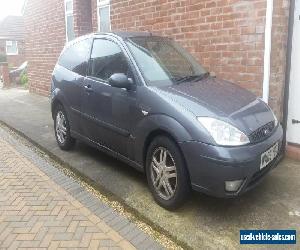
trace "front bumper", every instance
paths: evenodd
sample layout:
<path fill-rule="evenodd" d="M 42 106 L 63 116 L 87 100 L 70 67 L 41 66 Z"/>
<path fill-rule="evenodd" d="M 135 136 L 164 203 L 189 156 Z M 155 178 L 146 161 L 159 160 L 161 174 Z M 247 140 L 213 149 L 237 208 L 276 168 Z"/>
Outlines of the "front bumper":
<path fill-rule="evenodd" d="M 282 140 L 283 134 L 282 127 L 279 125 L 271 136 L 262 142 L 238 147 L 223 147 L 205 144 L 200 142 L 192 141 L 180 143 L 180 147 L 184 155 L 190 175 L 191 183 L 194 190 L 206 193 L 213 196 L 220 197 L 230 197 L 237 196 L 249 190 L 257 185 L 270 170 L 276 167 L 281 157 Z M 275 159 L 267 166 L 260 171 L 261 154 L 273 146 L 277 141 L 279 144 L 279 153 Z M 241 180 L 242 178 L 244 181 L 240 188 L 235 192 L 229 192 L 225 191 L 225 181 Z"/>

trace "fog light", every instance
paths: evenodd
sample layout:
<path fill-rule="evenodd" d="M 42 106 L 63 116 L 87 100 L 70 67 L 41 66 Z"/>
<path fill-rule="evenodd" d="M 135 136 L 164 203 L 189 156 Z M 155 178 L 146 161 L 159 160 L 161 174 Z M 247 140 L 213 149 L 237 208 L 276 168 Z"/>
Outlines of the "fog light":
<path fill-rule="evenodd" d="M 233 181 L 225 181 L 225 190 L 229 192 L 234 192 L 238 190 L 243 182 L 243 180 L 237 180 Z"/>

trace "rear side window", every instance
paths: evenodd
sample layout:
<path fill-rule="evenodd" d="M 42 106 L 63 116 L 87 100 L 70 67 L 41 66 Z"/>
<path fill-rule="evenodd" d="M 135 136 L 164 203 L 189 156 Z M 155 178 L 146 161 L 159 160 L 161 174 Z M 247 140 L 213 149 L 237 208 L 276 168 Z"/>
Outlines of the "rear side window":
<path fill-rule="evenodd" d="M 85 76 L 86 74 L 87 69 L 87 65 L 89 57 L 92 40 L 93 39 L 85 39 L 74 44 L 67 48 L 60 57 L 58 63 L 60 65 L 78 74 Z"/>
<path fill-rule="evenodd" d="M 131 72 L 130 67 L 124 54 L 121 49 L 117 44 L 112 41 L 103 39 L 95 39 L 94 42 L 90 60 L 89 67 L 89 71 L 88 75 L 102 80 L 107 81 L 110 76 L 115 73 L 123 73 L 129 77 L 129 79 L 133 77 Z"/>

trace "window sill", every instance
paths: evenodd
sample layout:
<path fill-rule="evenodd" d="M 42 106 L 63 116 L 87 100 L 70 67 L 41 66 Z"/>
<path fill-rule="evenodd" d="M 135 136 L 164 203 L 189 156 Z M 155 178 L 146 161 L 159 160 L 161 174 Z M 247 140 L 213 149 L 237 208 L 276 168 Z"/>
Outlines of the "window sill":
<path fill-rule="evenodd" d="M 17 53 L 6 53 L 7 56 L 18 55 L 20 54 Z"/>

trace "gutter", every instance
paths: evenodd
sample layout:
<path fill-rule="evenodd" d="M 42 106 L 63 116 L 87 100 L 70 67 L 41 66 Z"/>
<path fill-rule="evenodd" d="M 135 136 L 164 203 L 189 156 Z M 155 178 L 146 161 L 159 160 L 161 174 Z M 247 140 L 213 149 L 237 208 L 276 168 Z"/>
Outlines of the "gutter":
<path fill-rule="evenodd" d="M 266 16 L 265 33 L 265 40 L 264 61 L 264 68 L 263 89 L 263 97 L 262 99 L 266 102 L 264 103 L 268 103 L 269 99 L 269 95 L 270 77 L 270 70 L 271 56 L 272 36 L 272 25 L 273 11 L 273 7 L 274 3 L 273 0 L 267 0 Z"/>
<path fill-rule="evenodd" d="M 288 29 L 287 50 L 286 58 L 285 79 L 284 93 L 283 102 L 283 119 L 282 124 L 284 133 L 283 138 L 283 149 L 285 152 L 286 142 L 287 123 L 288 117 L 288 111 L 289 93 L 290 81 L 291 61 L 292 49 L 293 29 L 294 25 L 295 7 L 295 0 L 290 0 L 289 17 Z"/>

